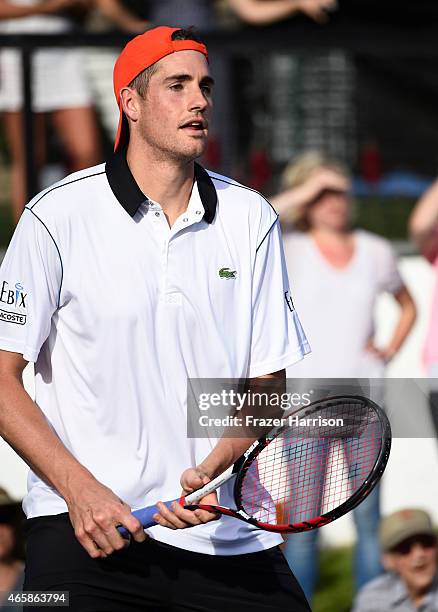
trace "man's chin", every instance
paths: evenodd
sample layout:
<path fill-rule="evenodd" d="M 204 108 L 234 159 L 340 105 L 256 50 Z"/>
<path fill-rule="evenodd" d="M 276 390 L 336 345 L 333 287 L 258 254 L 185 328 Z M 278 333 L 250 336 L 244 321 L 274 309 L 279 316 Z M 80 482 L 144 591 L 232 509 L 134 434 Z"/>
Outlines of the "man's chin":
<path fill-rule="evenodd" d="M 190 161 L 194 161 L 202 156 L 206 149 L 206 142 L 197 144 L 196 146 L 185 147 L 179 151 L 175 151 L 175 156 L 182 160 Z"/>

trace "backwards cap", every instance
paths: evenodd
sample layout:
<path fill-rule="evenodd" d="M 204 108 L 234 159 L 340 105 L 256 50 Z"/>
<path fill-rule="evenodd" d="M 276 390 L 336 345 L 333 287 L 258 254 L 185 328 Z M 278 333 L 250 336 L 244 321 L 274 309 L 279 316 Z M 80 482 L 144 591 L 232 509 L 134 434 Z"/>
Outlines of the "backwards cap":
<path fill-rule="evenodd" d="M 121 104 L 120 91 L 144 70 L 151 66 L 164 57 L 174 52 L 186 50 L 194 50 L 200 52 L 208 59 L 208 54 L 206 46 L 193 40 L 172 40 L 172 34 L 181 28 L 175 28 L 160 26 L 135 37 L 125 46 L 115 63 L 113 77 L 114 91 L 120 114 L 114 149 L 116 151 L 120 144 L 123 132 L 127 129 Z"/>

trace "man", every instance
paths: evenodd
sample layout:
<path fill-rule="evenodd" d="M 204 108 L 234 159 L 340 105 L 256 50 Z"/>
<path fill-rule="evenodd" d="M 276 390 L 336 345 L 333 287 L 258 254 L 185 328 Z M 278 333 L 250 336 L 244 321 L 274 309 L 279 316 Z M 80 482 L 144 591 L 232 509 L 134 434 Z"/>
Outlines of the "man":
<path fill-rule="evenodd" d="M 260 195 L 220 175 L 211 175 L 193 161 L 203 153 L 207 139 L 213 80 L 209 73 L 206 47 L 189 32 L 161 26 L 135 38 L 123 49 L 114 69 L 114 89 L 121 114 L 113 158 L 108 163 L 74 174 L 38 195 L 27 206 L 2 265 L 0 340 L 0 432 L 30 465 L 29 490 L 23 505 L 29 520 L 25 588 L 70 590 L 70 607 L 77 611 L 182 610 L 309 610 L 304 597 L 277 547 L 282 538 L 226 518 L 216 522 L 214 513 L 186 510 L 178 505 L 169 511 L 162 503 L 149 539 L 129 510 L 174 497 L 179 479 L 185 492 L 195 489 L 233 463 L 250 441 L 238 439 L 187 439 L 186 399 L 188 378 L 254 378 L 268 376 L 281 380 L 286 366 L 298 360 L 309 350 L 296 313 L 284 300 L 288 287 L 276 213 Z M 22 389 L 21 374 L 27 361 L 35 362 L 36 403 Z M 116 528 L 121 523 L 132 535 L 128 548 Z M 219 494 L 225 505 L 232 492 L 225 485 Z M 216 494 L 203 498 L 214 504 Z"/>
<path fill-rule="evenodd" d="M 382 560 L 387 573 L 373 580 L 358 593 L 353 612 L 416 612 L 436 612 L 438 608 L 437 538 L 428 514 L 422 510 L 408 509 L 393 513 L 382 520 L 380 528 L 380 539 L 383 556 Z"/>

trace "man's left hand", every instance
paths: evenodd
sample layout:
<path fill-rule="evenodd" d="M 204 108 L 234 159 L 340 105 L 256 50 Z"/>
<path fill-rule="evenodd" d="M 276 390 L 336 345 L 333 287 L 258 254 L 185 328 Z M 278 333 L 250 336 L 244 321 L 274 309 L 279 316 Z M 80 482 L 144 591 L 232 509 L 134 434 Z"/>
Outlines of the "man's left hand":
<path fill-rule="evenodd" d="M 209 522 L 220 518 L 220 514 L 199 509 L 193 511 L 185 509 L 177 502 L 173 502 L 171 510 L 166 507 L 164 503 L 158 501 L 157 505 L 159 512 L 153 517 L 157 524 L 173 529 L 181 529 Z M 181 495 L 185 496 L 208 483 L 210 479 L 200 468 L 189 468 L 183 472 L 181 479 L 182 491 Z M 218 505 L 218 500 L 216 491 L 207 495 L 200 500 L 199 504 Z"/>

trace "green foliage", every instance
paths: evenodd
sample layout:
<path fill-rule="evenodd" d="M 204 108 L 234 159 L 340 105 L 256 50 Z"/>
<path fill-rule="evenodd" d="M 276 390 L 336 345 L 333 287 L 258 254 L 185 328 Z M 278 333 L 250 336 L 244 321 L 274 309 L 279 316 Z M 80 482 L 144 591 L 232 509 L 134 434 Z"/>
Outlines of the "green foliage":
<path fill-rule="evenodd" d="M 407 227 L 410 214 L 415 204 L 415 200 L 411 198 L 402 198 L 404 197 L 395 198 L 369 197 L 365 198 L 356 199 L 355 213 L 356 211 L 355 221 L 357 226 L 393 240 L 404 240 L 408 239 Z"/>
<path fill-rule="evenodd" d="M 313 599 L 312 606 L 312 612 L 348 612 L 351 608 L 353 596 L 353 586 L 352 567 L 353 549 L 350 547 L 336 548 L 323 549 L 320 554 L 320 576 L 317 590 Z"/>

